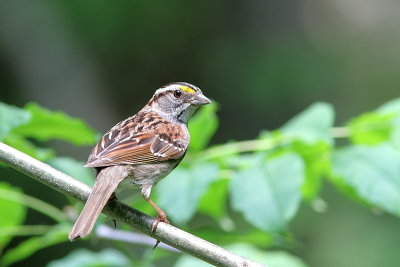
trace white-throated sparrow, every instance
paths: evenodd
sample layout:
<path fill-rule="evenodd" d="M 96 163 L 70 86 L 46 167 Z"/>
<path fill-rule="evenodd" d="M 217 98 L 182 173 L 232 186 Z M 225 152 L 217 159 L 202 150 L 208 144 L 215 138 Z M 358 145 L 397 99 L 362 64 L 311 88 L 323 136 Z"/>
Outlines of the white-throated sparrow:
<path fill-rule="evenodd" d="M 85 236 L 90 233 L 99 214 L 121 181 L 140 186 L 143 198 L 151 204 L 158 213 L 157 221 L 153 228 L 161 221 L 168 222 L 165 213 L 149 198 L 152 186 L 171 172 L 182 160 L 189 145 L 190 137 L 187 125 L 189 118 L 200 105 L 209 104 L 210 100 L 202 94 L 201 90 L 195 86 L 185 82 L 178 82 L 165 85 L 157 90 L 147 105 L 135 115 L 119 123 L 104 135 L 92 151 L 85 167 L 95 167 L 98 172 L 93 189 L 82 211 L 69 234 L 70 241 Z"/>

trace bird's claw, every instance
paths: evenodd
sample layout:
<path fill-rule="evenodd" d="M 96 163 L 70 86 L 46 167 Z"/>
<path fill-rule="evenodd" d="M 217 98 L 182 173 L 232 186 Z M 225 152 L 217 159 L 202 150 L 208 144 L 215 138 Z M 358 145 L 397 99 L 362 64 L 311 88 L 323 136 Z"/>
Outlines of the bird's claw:
<path fill-rule="evenodd" d="M 152 225 L 151 232 L 154 233 L 157 228 L 157 227 L 159 223 L 159 222 L 163 222 L 169 224 L 170 224 L 167 218 L 165 213 L 163 214 L 159 214 L 155 220 Z"/>
<path fill-rule="evenodd" d="M 159 223 L 159 222 L 163 222 L 169 224 L 170 224 L 167 218 L 165 213 L 160 213 L 155 220 L 152 225 L 151 232 L 154 233 L 157 228 L 157 227 Z M 153 250 L 157 247 L 160 242 L 158 239 L 155 245 L 154 244 Z"/>

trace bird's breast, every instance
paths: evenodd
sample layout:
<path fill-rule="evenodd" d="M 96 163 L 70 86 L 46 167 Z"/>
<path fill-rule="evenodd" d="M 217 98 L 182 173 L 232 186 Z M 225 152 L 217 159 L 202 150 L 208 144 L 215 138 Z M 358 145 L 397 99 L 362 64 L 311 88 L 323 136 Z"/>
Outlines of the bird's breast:
<path fill-rule="evenodd" d="M 174 159 L 161 162 L 149 164 L 129 165 L 127 166 L 129 170 L 128 169 L 129 174 L 127 178 L 122 182 L 124 184 L 121 186 L 128 185 L 126 186 L 149 184 L 156 184 L 160 180 L 168 175 L 179 163 L 182 159 Z"/>

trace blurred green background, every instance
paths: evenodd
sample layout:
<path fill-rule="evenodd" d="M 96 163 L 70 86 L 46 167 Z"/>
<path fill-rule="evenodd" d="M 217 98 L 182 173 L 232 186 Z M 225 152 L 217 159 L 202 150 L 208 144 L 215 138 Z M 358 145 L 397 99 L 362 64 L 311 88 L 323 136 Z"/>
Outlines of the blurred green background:
<path fill-rule="evenodd" d="M 48 108 L 62 111 L 83 119 L 100 132 L 104 132 L 117 122 L 138 111 L 150 98 L 156 88 L 173 81 L 187 81 L 200 87 L 206 95 L 219 103 L 220 128 L 211 143 L 224 143 L 230 140 L 242 140 L 254 138 L 263 129 L 271 130 L 280 126 L 291 117 L 315 101 L 326 101 L 335 105 L 337 126 L 362 112 L 372 109 L 386 101 L 399 96 L 400 70 L 400 2 L 391 0 L 259 1 L 80 1 L 76 0 L 42 1 L 22 1 L 0 0 L 0 101 L 21 106 L 33 100 Z M 311 266 L 364 266 L 399 266 L 400 233 L 398 219 L 386 214 L 375 213 L 347 198 L 327 184 L 321 196 L 329 204 L 325 213 L 318 213 L 305 203 L 290 226 L 298 243 L 293 251 Z M 1 176 L 29 194 L 50 202 L 55 205 L 63 203 L 63 196 L 32 180 L 28 180 L 11 170 L 1 170 Z M 14 266 L 41 266 L 50 261 L 67 255 L 69 251 L 89 244 L 82 242 L 55 246 Z M 52 142 L 59 154 L 85 161 L 92 147 L 76 148 L 61 142 Z M 46 224 L 49 219 L 29 210 L 27 222 Z"/>

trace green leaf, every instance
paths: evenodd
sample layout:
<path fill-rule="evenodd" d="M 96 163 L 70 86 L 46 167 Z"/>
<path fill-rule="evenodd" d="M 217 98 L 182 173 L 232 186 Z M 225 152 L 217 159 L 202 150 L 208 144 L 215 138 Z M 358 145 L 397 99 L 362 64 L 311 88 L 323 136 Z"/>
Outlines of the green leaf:
<path fill-rule="evenodd" d="M 187 266 L 194 267 L 205 267 L 214 266 L 210 264 L 194 257 L 189 255 L 183 255 L 175 262 L 174 267 L 189 267 Z"/>
<path fill-rule="evenodd" d="M 320 191 L 322 184 L 322 177 L 331 175 L 331 153 L 332 147 L 326 143 L 321 141 L 311 145 L 298 141 L 293 143 L 289 146 L 283 149 L 294 152 L 301 156 L 305 164 L 305 181 L 302 188 L 303 197 L 308 200 L 315 199 L 318 195 Z"/>
<path fill-rule="evenodd" d="M 386 114 L 392 114 L 396 116 L 392 119 L 392 124 L 393 128 L 390 134 L 390 138 L 389 140 L 391 144 L 392 145 L 397 148 L 400 148 L 400 98 L 399 98 L 392 100 L 383 105 L 379 108 L 378 109 L 379 112 Z"/>
<path fill-rule="evenodd" d="M 227 247 L 227 249 L 244 257 L 248 258 L 265 265 L 269 267 L 306 267 L 307 265 L 300 259 L 286 252 L 282 251 L 269 252 L 258 249 L 248 244 L 240 243 L 238 244 L 233 244 Z"/>
<path fill-rule="evenodd" d="M 390 101 L 384 104 L 377 109 L 377 111 L 383 114 L 386 113 L 386 114 L 393 113 L 391 114 L 396 114 L 400 115 L 400 98 L 395 99 L 391 100 Z"/>
<path fill-rule="evenodd" d="M 400 127 L 396 127 L 391 133 L 390 137 L 390 141 L 391 145 L 397 149 L 400 149 Z M 399 121 L 400 123 L 400 118 Z"/>
<path fill-rule="evenodd" d="M 20 204 L 27 207 L 31 208 L 48 216 L 59 222 L 67 220 L 66 215 L 62 211 L 48 203 L 34 197 L 25 194 L 16 190 L 5 190 L 0 187 L 0 195 L 2 199 L 12 201 Z"/>
<path fill-rule="evenodd" d="M 265 254 L 265 258 L 267 263 L 269 267 L 307 267 L 307 266 L 301 259 L 290 254 L 284 251 L 277 251 L 275 252 L 269 252 Z"/>
<path fill-rule="evenodd" d="M 13 129 L 28 122 L 30 120 L 31 116 L 29 112 L 17 107 L 0 102 L 0 141 L 4 139 L 10 132 Z"/>
<path fill-rule="evenodd" d="M 112 249 L 104 249 L 98 252 L 93 252 L 86 249 L 81 249 L 73 251 L 65 257 L 61 259 L 50 262 L 46 267 L 99 267 L 97 266 L 106 267 L 108 266 L 113 267 L 120 267 L 131 266 L 130 260 L 122 253 L 116 250 Z"/>
<path fill-rule="evenodd" d="M 4 182 L 0 182 L 0 190 L 4 193 L 0 195 L 0 210 L 2 215 L 0 217 L 0 228 L 8 227 L 17 226 L 22 224 L 25 218 L 26 214 L 26 207 L 19 202 L 13 201 L 7 197 L 9 193 L 14 194 L 22 191 Z M 5 236 L 1 235 L 0 238 L 0 253 L 10 240 L 11 240 L 12 236 Z"/>
<path fill-rule="evenodd" d="M 0 259 L 0 266 L 7 266 L 24 259 L 32 255 L 37 252 L 37 251 L 50 246 L 64 242 L 67 242 L 67 236 L 69 229 L 69 225 L 64 225 L 62 226 L 57 226 L 55 227 L 44 235 L 39 237 L 33 237 L 26 240 L 20 243 L 15 247 L 11 249 L 7 250 L 7 251 Z"/>
<path fill-rule="evenodd" d="M 207 193 L 202 196 L 199 207 L 199 211 L 212 217 L 216 219 L 220 219 L 226 215 L 226 208 L 228 189 L 228 179 L 219 179 L 211 184 Z"/>
<path fill-rule="evenodd" d="M 232 179 L 230 189 L 232 206 L 234 210 L 242 212 L 247 221 L 259 229 L 269 232 L 275 232 L 284 230 L 289 220 L 293 218 L 298 209 L 301 199 L 301 188 L 304 178 L 304 166 L 303 162 L 299 156 L 293 153 L 286 153 L 267 160 L 258 161 L 250 168 L 237 172 Z"/>
<path fill-rule="evenodd" d="M 207 190 L 212 182 L 218 178 L 218 166 L 213 163 L 199 163 L 188 168 L 181 167 L 172 172 L 168 177 L 160 181 L 158 185 L 155 188 L 157 198 L 157 202 L 166 212 L 171 219 L 178 224 L 183 224 L 189 221 L 195 213 L 201 198 Z"/>
<path fill-rule="evenodd" d="M 29 111 L 32 116 L 31 120 L 26 124 L 14 129 L 12 132 L 19 135 L 26 137 L 34 138 L 41 141 L 46 141 L 52 139 L 58 139 L 70 142 L 76 145 L 90 145 L 96 143 L 97 139 L 97 135 L 95 131 L 88 127 L 82 120 L 69 117 L 69 116 L 62 112 L 54 112 L 39 106 L 38 104 L 32 103 L 25 106 L 25 110 Z"/>
<path fill-rule="evenodd" d="M 389 101 L 372 112 L 365 113 L 351 120 L 348 124 L 351 141 L 356 144 L 361 144 L 374 145 L 389 141 L 395 144 L 398 144 L 398 133 L 400 130 L 400 98 Z"/>
<path fill-rule="evenodd" d="M 387 144 L 383 144 L 374 146 L 352 146 L 335 152 L 333 160 L 333 169 L 336 179 L 355 190 L 360 197 L 369 204 L 377 206 L 390 213 L 395 215 L 400 216 L 400 152 Z"/>
<path fill-rule="evenodd" d="M 333 108 L 330 104 L 324 103 L 315 103 L 305 110 L 284 124 L 281 130 L 284 136 L 290 139 L 298 140 L 304 142 L 308 144 L 313 144 L 322 141 L 326 142 L 328 144 L 333 144 L 333 139 L 330 131 L 333 125 L 334 121 L 334 112 Z"/>
<path fill-rule="evenodd" d="M 358 144 L 365 144 L 372 145 L 381 143 L 388 140 L 390 136 L 392 128 L 393 128 L 392 123 L 394 116 L 393 114 L 383 114 L 376 112 L 369 112 L 357 117 L 349 122 L 348 126 L 350 130 L 350 138 L 353 143 Z"/>
<path fill-rule="evenodd" d="M 76 179 L 85 183 L 90 186 L 93 186 L 95 177 L 92 169 L 84 167 L 84 163 L 79 161 L 77 161 L 71 158 L 63 157 L 57 157 L 48 161 L 47 163 L 53 167 L 71 176 Z"/>
<path fill-rule="evenodd" d="M 223 159 L 223 162 L 232 169 L 236 169 L 241 170 L 250 168 L 254 166 L 254 163 L 264 159 L 266 155 L 264 154 L 266 153 L 247 153 L 245 154 L 239 154 L 230 156 Z M 265 152 L 268 153 L 270 152 Z"/>
<path fill-rule="evenodd" d="M 223 230 L 220 228 L 206 227 L 208 228 L 203 227 L 194 229 L 191 229 L 191 233 L 210 242 L 215 243 L 221 245 L 227 244 L 231 244 L 237 242 L 246 243 L 254 245 L 261 247 L 268 247 L 274 245 L 274 237 L 264 232 L 253 227 L 249 226 L 250 227 L 242 227 L 229 230 L 230 231 Z"/>
<path fill-rule="evenodd" d="M 55 156 L 55 152 L 53 149 L 47 148 L 42 148 L 35 145 L 31 142 L 26 139 L 25 138 L 15 134 L 10 134 L 5 138 L 4 143 L 5 143 L 12 147 L 33 157 L 41 161 L 46 161 Z"/>
<path fill-rule="evenodd" d="M 202 107 L 197 113 L 189 122 L 189 129 L 191 136 L 191 140 L 189 148 L 191 152 L 197 152 L 205 148 L 214 134 L 218 127 L 218 119 L 216 115 L 217 105 L 215 102 L 210 104 Z"/>
<path fill-rule="evenodd" d="M 239 243 L 228 246 L 227 249 L 242 256 L 252 260 L 269 267 L 306 267 L 307 265 L 300 259 L 288 253 L 283 251 L 267 252 L 256 248 L 248 244 Z M 188 266 L 195 267 L 199 267 L 212 266 L 212 265 L 188 255 L 182 255 L 175 264 L 174 267 L 184 267 Z"/>

